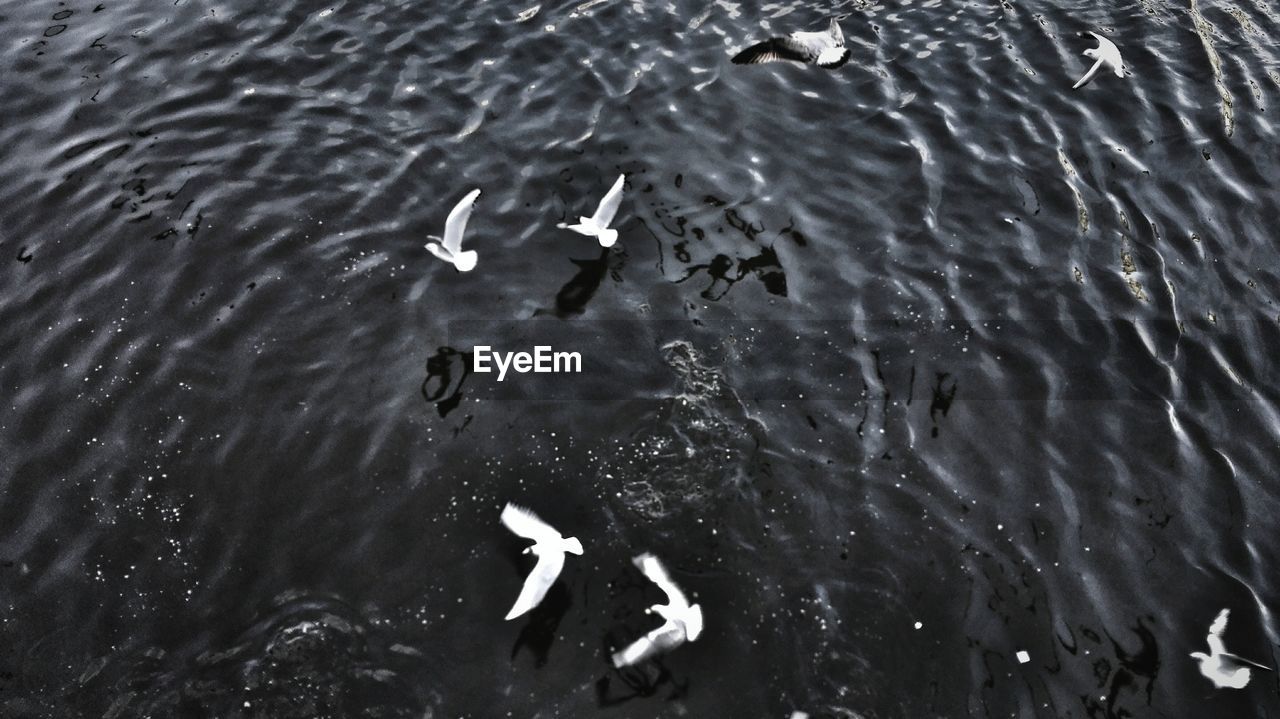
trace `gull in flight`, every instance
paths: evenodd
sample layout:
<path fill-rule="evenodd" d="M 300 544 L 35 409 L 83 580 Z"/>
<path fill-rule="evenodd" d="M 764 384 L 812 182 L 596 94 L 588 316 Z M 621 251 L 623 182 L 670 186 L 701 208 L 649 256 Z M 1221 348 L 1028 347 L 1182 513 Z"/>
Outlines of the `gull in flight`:
<path fill-rule="evenodd" d="M 702 631 L 703 621 L 701 607 L 696 604 L 691 605 L 681 590 L 671 579 L 661 562 L 653 554 L 645 553 L 634 558 L 633 562 L 649 579 L 660 587 L 667 596 L 668 604 L 657 604 L 645 609 L 646 613 L 656 613 L 665 620 L 664 624 L 648 633 L 611 657 L 615 667 L 619 668 L 636 664 L 660 653 L 674 649 L 686 641 L 695 641 Z"/>
<path fill-rule="evenodd" d="M 426 248 L 437 257 L 454 265 L 456 269 L 462 272 L 471 271 L 476 265 L 478 256 L 476 251 L 461 251 L 461 244 L 466 225 L 473 211 L 475 202 L 480 194 L 480 189 L 473 189 L 452 210 L 446 220 L 443 239 L 429 235 L 429 239 L 440 241 L 427 243 Z"/>
<path fill-rule="evenodd" d="M 1214 684 L 1216 688 L 1244 688 L 1251 679 L 1251 667 L 1269 671 L 1269 668 L 1226 652 L 1222 636 L 1227 624 L 1230 609 L 1223 608 L 1210 627 L 1207 638 L 1210 654 L 1206 655 L 1202 652 L 1194 652 L 1189 655 L 1197 660 L 1200 672 Z"/>
<path fill-rule="evenodd" d="M 734 64 L 757 64 L 776 61 L 793 61 L 806 64 L 815 64 L 823 68 L 834 69 L 846 63 L 850 57 L 850 52 L 845 46 L 844 37 L 836 19 L 832 19 L 827 30 L 820 32 L 793 32 L 784 37 L 774 37 L 746 48 L 731 58 Z"/>
<path fill-rule="evenodd" d="M 1076 89 L 1088 83 L 1104 65 L 1113 70 L 1117 77 L 1125 78 L 1125 70 L 1120 53 L 1116 45 L 1108 39 L 1089 30 L 1089 34 L 1098 40 L 1099 47 L 1084 50 L 1083 55 L 1097 59 L 1088 72 L 1073 85 L 1072 89 Z"/>
<path fill-rule="evenodd" d="M 537 563 L 526 579 L 518 598 L 505 619 L 510 620 L 528 612 L 540 603 L 556 580 L 564 565 L 566 552 L 583 555 L 583 547 L 577 538 L 565 538 L 556 530 L 547 524 L 530 510 L 508 503 L 501 512 L 501 522 L 515 534 L 535 542 L 532 546 L 526 548 L 522 553 L 532 553 L 538 557 Z"/>
<path fill-rule="evenodd" d="M 601 201 L 596 211 L 592 217 L 579 217 L 579 223 L 571 225 L 562 222 L 556 226 L 562 229 L 569 229 L 584 235 L 596 237 L 603 248 L 611 247 L 618 240 L 618 232 L 608 227 L 617 214 L 622 198 L 625 174 L 621 174 Z"/>

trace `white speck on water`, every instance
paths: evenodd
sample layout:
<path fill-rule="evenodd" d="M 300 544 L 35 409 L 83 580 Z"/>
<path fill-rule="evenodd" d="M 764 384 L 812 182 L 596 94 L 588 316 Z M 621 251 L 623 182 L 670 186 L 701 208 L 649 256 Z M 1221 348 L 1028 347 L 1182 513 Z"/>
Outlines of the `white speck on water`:
<path fill-rule="evenodd" d="M 917 620 L 914 624 L 914 628 L 917 630 L 921 629 L 923 626 L 922 622 L 918 621 Z"/>
<path fill-rule="evenodd" d="M 1018 651 L 1016 654 L 1016 658 L 1020 664 L 1027 664 L 1030 660 L 1030 654 L 1026 651 Z"/>

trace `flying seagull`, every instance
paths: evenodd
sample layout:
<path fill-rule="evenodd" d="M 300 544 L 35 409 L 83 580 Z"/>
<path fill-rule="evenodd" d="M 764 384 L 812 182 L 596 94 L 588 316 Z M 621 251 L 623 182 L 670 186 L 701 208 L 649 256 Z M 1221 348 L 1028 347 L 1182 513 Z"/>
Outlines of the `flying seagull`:
<path fill-rule="evenodd" d="M 1210 627 L 1207 638 L 1210 654 L 1206 655 L 1202 652 L 1194 652 L 1189 655 L 1197 660 L 1200 672 L 1212 682 L 1216 688 L 1244 688 L 1251 679 L 1251 667 L 1269 671 L 1269 668 L 1226 652 L 1222 636 L 1227 624 L 1230 609 L 1223 608 Z"/>
<path fill-rule="evenodd" d="M 661 562 L 653 554 L 645 553 L 634 558 L 633 562 L 649 579 L 660 587 L 667 596 L 668 604 L 656 604 L 646 609 L 646 613 L 656 613 L 665 620 L 664 624 L 648 633 L 611 657 L 614 666 L 619 668 L 639 663 L 660 653 L 674 649 L 687 641 L 695 641 L 702 631 L 703 621 L 701 607 L 696 604 L 691 605 L 681 590 L 671 579 Z"/>
<path fill-rule="evenodd" d="M 601 201 L 596 211 L 592 217 L 579 217 L 579 223 L 572 225 L 560 223 L 556 226 L 563 229 L 569 229 L 584 235 L 596 237 L 602 247 L 609 248 L 617 241 L 618 231 L 608 228 L 618 212 L 622 198 L 625 174 L 621 174 Z"/>
<path fill-rule="evenodd" d="M 581 543 L 575 537 L 565 538 L 531 511 L 508 502 L 502 511 L 501 522 L 515 534 L 535 542 L 532 546 L 526 548 L 522 553 L 532 553 L 538 557 L 537 563 L 526 579 L 518 598 L 504 620 L 510 620 L 528 612 L 540 603 L 561 572 L 565 561 L 565 551 L 582 556 L 583 550 Z"/>
<path fill-rule="evenodd" d="M 1076 89 L 1088 83 L 1101 68 L 1105 65 L 1114 71 L 1117 77 L 1125 78 L 1125 70 L 1120 53 L 1116 45 L 1108 39 L 1089 30 L 1089 34 L 1098 40 L 1099 47 L 1084 50 L 1083 55 L 1097 59 L 1088 72 L 1073 85 L 1072 89 Z"/>
<path fill-rule="evenodd" d="M 472 270 L 476 265 L 478 256 L 476 251 L 461 251 L 461 244 L 466 225 L 473 211 L 475 202 L 480 193 L 480 189 L 473 189 L 452 210 L 446 220 L 443 239 L 429 235 L 429 239 L 440 241 L 427 243 L 426 248 L 437 257 L 454 265 L 457 270 L 464 272 Z"/>
<path fill-rule="evenodd" d="M 793 32 L 784 37 L 774 37 L 746 48 L 731 58 L 734 64 L 757 64 L 776 61 L 793 61 L 806 64 L 813 64 L 830 69 L 838 68 L 849 60 L 850 52 L 845 46 L 843 34 L 836 19 L 832 19 L 827 30 L 822 32 Z"/>

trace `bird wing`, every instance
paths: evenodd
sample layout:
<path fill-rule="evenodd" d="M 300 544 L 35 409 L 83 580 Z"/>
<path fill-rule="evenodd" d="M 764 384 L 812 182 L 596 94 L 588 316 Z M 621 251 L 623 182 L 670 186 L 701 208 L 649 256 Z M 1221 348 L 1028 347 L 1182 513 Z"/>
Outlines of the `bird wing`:
<path fill-rule="evenodd" d="M 837 20 L 833 18 L 830 22 L 828 33 L 838 46 L 843 46 L 844 42 L 843 34 Z"/>
<path fill-rule="evenodd" d="M 667 596 L 669 604 L 688 608 L 689 603 L 683 592 L 670 577 L 661 561 L 654 555 L 646 553 L 633 558 L 633 562 L 651 581 L 659 586 Z"/>
<path fill-rule="evenodd" d="M 538 543 L 557 540 L 563 538 L 560 533 L 541 519 L 530 510 L 514 504 L 508 503 L 504 508 L 501 515 L 501 522 L 511 531 L 520 536 Z"/>
<path fill-rule="evenodd" d="M 777 61 L 794 61 L 804 63 L 811 61 L 814 57 L 814 51 L 804 43 L 798 41 L 792 37 L 776 37 L 753 45 L 736 54 L 731 60 L 734 64 L 758 64 Z"/>
<path fill-rule="evenodd" d="M 1072 89 L 1077 89 L 1091 80 L 1101 67 L 1104 61 L 1102 58 L 1099 58 L 1084 76 L 1079 79 L 1072 87 Z"/>
<path fill-rule="evenodd" d="M 1118 47 L 1109 39 L 1093 31 L 1088 31 L 1099 43 L 1099 49 L 1100 57 L 1106 57 L 1118 66 L 1123 62 Z"/>
<path fill-rule="evenodd" d="M 607 228 L 617 214 L 622 199 L 625 174 L 620 174 L 613 185 L 601 201 L 592 219 L 600 228 Z"/>
<path fill-rule="evenodd" d="M 443 247 L 453 254 L 457 254 L 461 248 L 462 237 L 467 223 L 473 211 L 475 201 L 480 194 L 480 189 L 474 189 L 458 202 L 447 217 L 442 242 Z"/>
<path fill-rule="evenodd" d="M 1220 639 L 1226 628 L 1229 616 L 1229 609 L 1224 608 L 1217 616 L 1209 629 L 1210 636 L 1215 636 Z"/>
<path fill-rule="evenodd" d="M 1224 652 L 1219 655 L 1224 669 L 1231 670 L 1246 668 L 1254 668 L 1266 671 L 1274 671 L 1273 669 L 1264 665 L 1228 652 Z"/>
<path fill-rule="evenodd" d="M 1089 31 L 1089 34 L 1099 42 L 1099 50 L 1106 52 L 1113 52 L 1118 58 L 1119 54 L 1119 50 L 1113 41 L 1093 31 Z"/>
<path fill-rule="evenodd" d="M 684 632 L 673 622 L 669 620 L 661 626 L 649 632 L 622 650 L 613 654 L 611 658 L 615 667 L 620 668 L 636 664 L 680 645 L 684 640 Z"/>
<path fill-rule="evenodd" d="M 1220 635 L 1210 633 L 1207 638 L 1208 646 L 1212 657 L 1219 657 L 1225 653 L 1225 645 Z"/>
<path fill-rule="evenodd" d="M 1229 609 L 1224 608 L 1217 616 L 1210 626 L 1207 641 L 1211 656 L 1216 658 L 1225 653 L 1225 645 L 1223 639 L 1223 635 L 1226 628 L 1229 615 Z"/>
<path fill-rule="evenodd" d="M 553 551 L 539 556 L 538 562 L 527 577 L 520 593 L 513 606 L 504 619 L 510 620 L 527 612 L 535 607 L 540 603 L 556 580 L 565 563 L 564 553 L 559 551 Z"/>

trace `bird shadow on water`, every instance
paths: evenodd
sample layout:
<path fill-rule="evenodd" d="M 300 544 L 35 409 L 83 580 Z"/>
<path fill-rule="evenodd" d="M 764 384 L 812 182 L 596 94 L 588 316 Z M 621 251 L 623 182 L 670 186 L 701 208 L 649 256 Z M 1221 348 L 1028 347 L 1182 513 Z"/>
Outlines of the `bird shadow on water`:
<path fill-rule="evenodd" d="M 1080 695 L 1079 699 L 1087 717 L 1116 717 L 1137 716 L 1141 709 L 1130 709 L 1127 705 L 1136 698 L 1148 709 L 1152 707 L 1157 676 L 1161 666 L 1155 635 L 1147 624 L 1155 619 L 1149 616 L 1138 620 L 1129 630 L 1137 640 L 1137 647 L 1130 650 L 1122 639 L 1118 639 L 1103 628 L 1101 637 L 1097 631 L 1082 625 L 1078 635 L 1068 627 L 1064 628 L 1066 634 L 1059 633 L 1058 643 L 1068 654 L 1082 658 L 1092 656 L 1090 667 L 1098 687 L 1105 688 L 1105 693 L 1096 697 L 1094 693 Z M 1111 643 L 1111 652 L 1106 651 L 1106 643 Z"/>
<path fill-rule="evenodd" d="M 654 697 L 667 688 L 666 701 L 672 701 L 687 696 L 690 685 L 689 679 L 680 680 L 667 666 L 659 655 L 630 666 L 614 667 L 609 661 L 613 653 L 653 628 L 659 621 L 656 616 L 633 610 L 638 606 L 649 606 L 654 598 L 651 581 L 627 567 L 610 584 L 610 599 L 627 598 L 626 606 L 615 613 L 614 618 L 620 620 L 621 626 L 608 630 L 602 640 L 602 653 L 610 667 L 608 673 L 598 679 L 595 685 L 598 707 L 613 707 L 638 699 Z M 639 618 L 643 624 L 632 621 Z"/>
<path fill-rule="evenodd" d="M 620 272 L 625 262 L 625 254 L 604 247 L 596 259 L 569 259 L 578 269 L 577 273 L 563 286 L 555 296 L 554 307 L 549 309 L 543 308 L 534 311 L 533 316 L 552 314 L 562 319 L 582 314 L 586 306 L 596 294 L 606 276 L 611 274 L 615 282 L 620 281 Z"/>
<path fill-rule="evenodd" d="M 511 651 L 511 660 L 514 664 L 521 649 L 526 648 L 533 654 L 536 667 L 543 667 L 547 662 L 551 647 L 556 638 L 558 629 L 563 619 L 573 604 L 571 593 L 563 581 L 556 581 L 540 604 L 529 613 L 527 621 L 520 631 Z"/>
<path fill-rule="evenodd" d="M 768 293 L 782 297 L 788 297 L 786 274 L 773 244 L 763 244 L 760 238 L 767 231 L 763 221 L 753 221 L 743 216 L 741 210 L 716 197 L 708 195 L 703 200 L 703 205 L 723 210 L 723 222 L 709 229 L 691 223 L 688 216 L 675 214 L 667 208 L 655 208 L 654 223 L 670 237 L 668 241 L 671 258 L 683 266 L 683 274 L 671 281 L 679 285 L 704 272 L 709 281 L 700 294 L 706 300 L 717 301 L 725 297 L 735 284 L 748 277 L 756 277 Z M 734 257 L 719 251 L 705 262 L 694 262 L 694 248 L 707 241 L 711 236 L 723 234 L 727 228 L 740 234 L 745 244 L 756 247 L 757 254 Z M 779 232 L 779 236 L 801 245 L 805 243 L 804 236 L 796 229 L 794 221 Z M 665 272 L 666 255 L 663 242 L 649 223 L 642 220 L 642 224 L 659 244 L 659 266 Z"/>
<path fill-rule="evenodd" d="M 472 353 L 459 351 L 449 347 L 441 347 L 426 362 L 426 376 L 421 387 L 421 392 L 426 401 L 435 405 L 440 417 L 444 418 L 459 405 L 464 396 L 462 386 L 470 373 L 472 364 Z"/>
<path fill-rule="evenodd" d="M 735 283 L 753 274 L 764 283 L 766 290 L 771 294 L 783 297 L 787 296 L 786 282 L 775 250 L 771 247 L 761 249 L 761 254 L 748 258 L 739 258 L 736 262 L 726 254 L 718 254 L 705 264 L 690 265 L 686 274 L 673 282 L 679 285 L 702 271 L 706 272 L 711 281 L 701 292 L 701 296 L 706 300 L 716 301 L 724 297 Z"/>
<path fill-rule="evenodd" d="M 636 666 L 614 669 L 608 674 L 600 678 L 595 684 L 598 706 L 603 707 L 618 706 L 633 700 L 655 696 L 665 687 L 670 687 L 670 692 L 665 699 L 669 701 L 679 699 L 687 695 L 689 687 L 688 679 L 682 682 L 676 679 L 670 670 L 658 659 L 653 659 Z"/>

